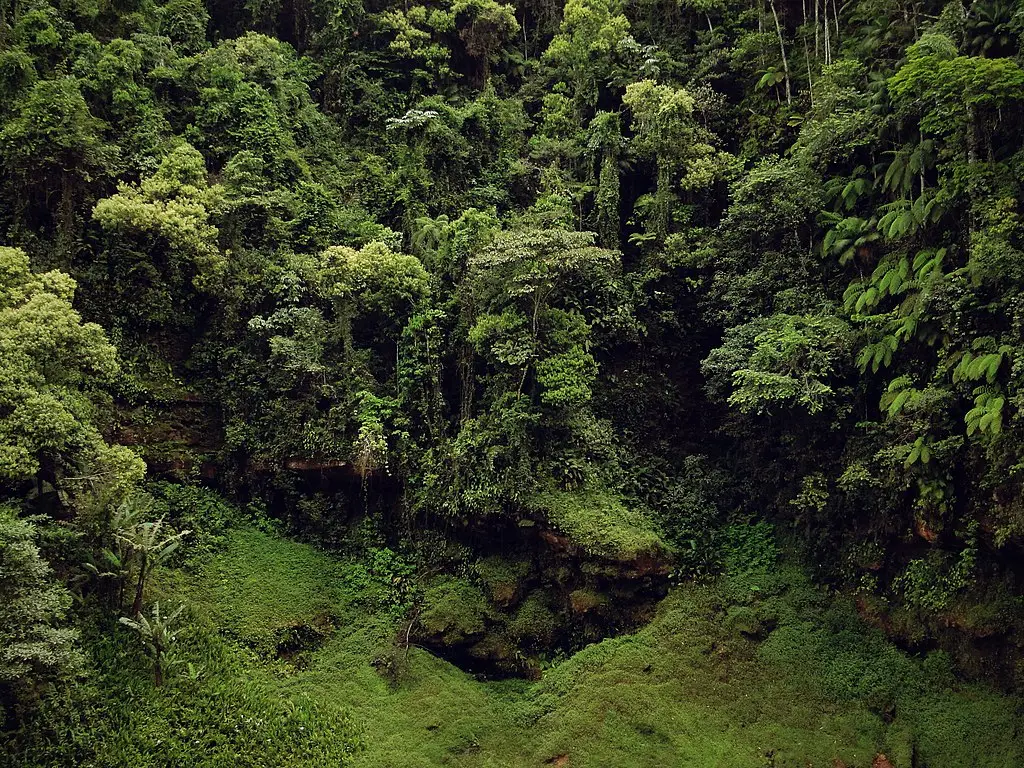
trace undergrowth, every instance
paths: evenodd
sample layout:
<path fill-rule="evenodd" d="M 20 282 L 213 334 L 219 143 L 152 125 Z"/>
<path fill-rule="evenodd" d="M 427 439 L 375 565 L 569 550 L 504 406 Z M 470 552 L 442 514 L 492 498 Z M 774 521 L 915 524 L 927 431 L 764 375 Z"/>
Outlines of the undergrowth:
<path fill-rule="evenodd" d="M 957 682 L 944 656 L 912 657 L 862 622 L 851 604 L 812 585 L 799 568 L 779 563 L 770 537 L 762 530 L 738 531 L 728 573 L 716 582 L 675 586 L 651 623 L 633 635 L 606 639 L 549 666 L 539 681 L 484 682 L 415 646 L 398 649 L 405 661 L 397 684 L 381 672 L 380 660 L 393 650 L 401 620 L 367 560 L 335 558 L 268 532 L 232 530 L 200 567 L 164 572 L 157 587 L 163 602 L 186 602 L 188 618 L 174 649 L 176 663 L 166 686 L 154 688 L 147 662 L 130 633 L 114 625 L 92 626 L 84 639 L 94 672 L 89 681 L 47 705 L 75 712 L 73 734 L 34 734 L 20 742 L 19 765 L 144 766 L 354 766 L 380 768 L 570 766 L 574 768 L 676 766 L 711 768 L 869 766 L 881 752 L 898 768 L 951 768 L 980 765 L 1002 768 L 1024 764 L 1022 702 L 984 687 Z M 395 579 L 393 562 L 386 570 L 388 583 Z"/>

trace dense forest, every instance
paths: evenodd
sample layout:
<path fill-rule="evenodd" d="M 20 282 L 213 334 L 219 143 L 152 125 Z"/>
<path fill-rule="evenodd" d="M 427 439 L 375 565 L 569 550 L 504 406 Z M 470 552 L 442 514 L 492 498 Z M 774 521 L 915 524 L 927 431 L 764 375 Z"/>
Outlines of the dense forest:
<path fill-rule="evenodd" d="M 1024 766 L 1024 4 L 1008 0 L 459 0 L 0 0 L 0 764 L 15 766 L 443 766 L 944 768 Z"/>

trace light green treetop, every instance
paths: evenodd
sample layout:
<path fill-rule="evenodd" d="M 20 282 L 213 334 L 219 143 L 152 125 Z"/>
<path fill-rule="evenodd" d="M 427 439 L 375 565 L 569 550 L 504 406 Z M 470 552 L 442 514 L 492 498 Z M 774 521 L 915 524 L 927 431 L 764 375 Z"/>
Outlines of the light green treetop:
<path fill-rule="evenodd" d="M 192 264 L 194 271 L 193 283 L 198 290 L 214 291 L 225 268 L 225 258 L 217 244 L 219 230 L 211 220 L 222 203 L 223 191 L 219 185 L 209 185 L 203 156 L 189 144 L 181 144 L 164 158 L 155 174 L 138 184 L 121 184 L 117 194 L 100 201 L 92 213 L 103 228 L 112 234 L 162 243 L 173 259 L 184 259 Z"/>
<path fill-rule="evenodd" d="M 141 461 L 125 448 L 108 446 L 94 425 L 96 387 L 112 380 L 119 371 L 115 351 L 98 325 L 84 322 L 71 305 L 76 283 L 62 272 L 32 273 L 27 255 L 19 249 L 0 248 L 0 478 L 15 480 L 33 478 L 45 465 L 57 478 L 68 469 L 95 471 L 100 467 L 129 485 L 145 471 Z"/>

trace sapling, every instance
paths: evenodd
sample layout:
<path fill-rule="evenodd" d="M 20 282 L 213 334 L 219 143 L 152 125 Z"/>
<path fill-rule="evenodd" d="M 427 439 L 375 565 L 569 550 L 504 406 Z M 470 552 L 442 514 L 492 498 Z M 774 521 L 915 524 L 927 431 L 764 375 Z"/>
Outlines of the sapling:
<path fill-rule="evenodd" d="M 153 606 L 151 618 L 146 617 L 140 613 L 136 614 L 135 618 L 121 617 L 119 622 L 136 631 L 143 642 L 147 653 L 153 661 L 154 682 L 157 687 L 163 684 L 166 672 L 171 665 L 167 660 L 167 652 L 176 639 L 173 629 L 174 622 L 181 614 L 184 608 L 184 603 L 169 614 L 161 614 L 159 600 Z"/>
<path fill-rule="evenodd" d="M 130 616 L 137 617 L 141 611 L 146 580 L 153 570 L 171 556 L 179 547 L 182 541 L 192 531 L 188 530 L 176 532 L 166 526 L 163 519 L 150 522 L 136 522 L 137 509 L 130 508 L 118 511 L 119 523 L 115 535 L 120 544 L 126 549 L 129 557 L 137 562 L 136 590 Z"/>

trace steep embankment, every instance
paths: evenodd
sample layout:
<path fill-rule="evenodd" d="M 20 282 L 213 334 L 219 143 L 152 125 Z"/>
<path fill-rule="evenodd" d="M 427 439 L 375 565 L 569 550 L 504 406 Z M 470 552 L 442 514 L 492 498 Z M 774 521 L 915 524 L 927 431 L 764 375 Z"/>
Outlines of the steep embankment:
<path fill-rule="evenodd" d="M 651 622 L 636 633 L 594 643 L 571 657 L 551 660 L 538 680 L 482 681 L 416 646 L 405 648 L 404 580 L 416 580 L 389 549 L 371 549 L 360 557 L 340 559 L 269 533 L 242 529 L 228 531 L 217 550 L 184 570 L 165 571 L 160 586 L 165 606 L 185 600 L 190 616 L 174 651 L 181 662 L 164 688 L 153 688 L 145 661 L 127 630 L 109 628 L 88 640 L 88 651 L 102 672 L 99 693 L 107 703 L 107 717 L 88 724 L 79 737 L 77 763 L 84 766 L 169 765 L 162 754 L 197 765 L 358 766 L 362 767 L 503 766 L 643 767 L 669 765 L 748 768 L 752 766 L 870 766 L 881 752 L 898 768 L 968 766 L 983 754 L 986 766 L 1010 768 L 1024 763 L 1022 703 L 982 687 L 956 683 L 941 655 L 911 659 L 859 622 L 852 607 L 817 590 L 795 569 L 778 566 L 768 548 L 717 583 L 674 587 Z"/>

